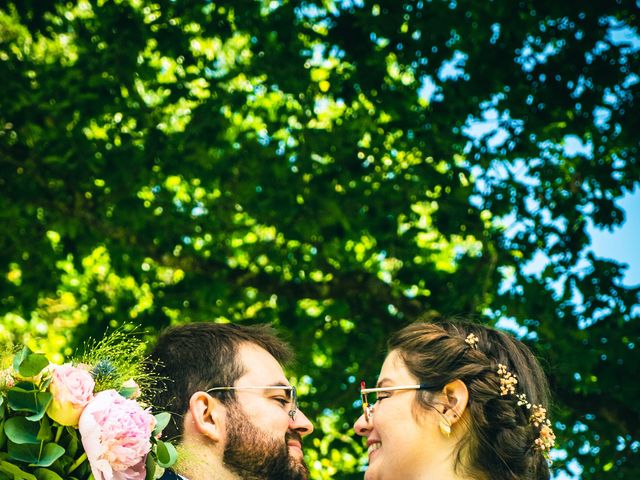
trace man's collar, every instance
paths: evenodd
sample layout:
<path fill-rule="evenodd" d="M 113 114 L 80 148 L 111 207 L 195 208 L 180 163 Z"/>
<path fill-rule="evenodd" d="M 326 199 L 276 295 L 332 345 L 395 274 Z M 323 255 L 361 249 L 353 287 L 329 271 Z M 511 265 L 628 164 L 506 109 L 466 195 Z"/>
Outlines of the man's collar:
<path fill-rule="evenodd" d="M 162 476 L 157 480 L 189 480 L 177 474 L 171 470 L 167 469 Z"/>

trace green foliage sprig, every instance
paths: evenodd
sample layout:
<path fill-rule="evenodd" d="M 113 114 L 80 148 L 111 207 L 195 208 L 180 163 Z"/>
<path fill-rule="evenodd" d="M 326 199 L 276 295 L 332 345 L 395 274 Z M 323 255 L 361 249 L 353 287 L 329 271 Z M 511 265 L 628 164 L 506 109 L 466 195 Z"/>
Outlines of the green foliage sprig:
<path fill-rule="evenodd" d="M 148 367 L 149 365 L 145 358 L 146 344 L 136 335 L 136 331 L 125 331 L 121 329 L 117 329 L 105 336 L 99 340 L 90 339 L 85 343 L 77 360 L 79 364 L 91 366 L 91 373 L 96 385 L 95 392 L 111 389 L 121 390 L 127 381 L 134 378 L 142 394 L 146 394 L 155 382 L 156 376 L 150 373 Z"/>

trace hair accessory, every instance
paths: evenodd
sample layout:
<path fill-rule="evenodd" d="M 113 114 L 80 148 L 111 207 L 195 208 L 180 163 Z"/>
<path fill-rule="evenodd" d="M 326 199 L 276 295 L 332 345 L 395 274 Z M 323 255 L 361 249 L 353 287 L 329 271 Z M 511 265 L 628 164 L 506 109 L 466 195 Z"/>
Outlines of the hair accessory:
<path fill-rule="evenodd" d="M 527 398 L 525 394 L 523 393 L 515 396 L 518 398 L 518 406 L 526 406 L 527 409 L 531 409 L 532 405 L 533 404 L 529 403 Z"/>
<path fill-rule="evenodd" d="M 513 373 L 509 372 L 506 366 L 502 364 L 498 364 L 498 374 L 500 378 L 500 384 L 501 396 L 505 396 L 510 394 L 515 395 L 515 386 L 518 382 L 517 378 Z"/>
<path fill-rule="evenodd" d="M 506 366 L 502 364 L 498 364 L 498 374 L 500 378 L 500 390 L 501 396 L 516 395 L 518 406 L 523 406 L 531 412 L 529 418 L 529 423 L 539 429 L 539 436 L 534 440 L 535 448 L 539 449 L 547 459 L 551 449 L 555 444 L 556 437 L 551 425 L 550 421 L 547 417 L 547 411 L 542 405 L 530 403 L 525 393 L 516 394 L 515 386 L 518 384 L 517 376 L 508 371 Z"/>
<path fill-rule="evenodd" d="M 528 421 L 535 426 L 540 428 L 540 436 L 535 440 L 535 444 L 538 449 L 547 454 L 555 444 L 556 437 L 549 420 L 546 415 L 546 409 L 540 405 L 532 405 L 530 409 L 532 413 Z"/>
<path fill-rule="evenodd" d="M 477 345 L 479 341 L 478 337 L 475 334 L 471 333 L 466 337 L 465 341 L 471 348 L 478 349 Z"/>

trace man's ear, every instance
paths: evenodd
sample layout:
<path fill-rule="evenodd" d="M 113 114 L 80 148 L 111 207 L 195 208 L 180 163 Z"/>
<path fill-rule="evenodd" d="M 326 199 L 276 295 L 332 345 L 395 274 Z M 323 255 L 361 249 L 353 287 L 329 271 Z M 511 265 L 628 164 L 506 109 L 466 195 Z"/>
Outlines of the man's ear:
<path fill-rule="evenodd" d="M 451 426 L 452 425 L 461 419 L 467 407 L 469 399 L 469 393 L 466 384 L 458 379 L 446 384 L 442 392 L 444 399 L 444 406 L 443 415 Z"/>
<path fill-rule="evenodd" d="M 214 442 L 219 442 L 223 440 L 224 436 L 225 426 L 224 421 L 226 417 L 226 410 L 223 404 L 217 399 L 202 391 L 197 391 L 190 397 L 189 406 L 190 419 L 192 423 L 192 428 L 202 435 L 208 438 Z"/>

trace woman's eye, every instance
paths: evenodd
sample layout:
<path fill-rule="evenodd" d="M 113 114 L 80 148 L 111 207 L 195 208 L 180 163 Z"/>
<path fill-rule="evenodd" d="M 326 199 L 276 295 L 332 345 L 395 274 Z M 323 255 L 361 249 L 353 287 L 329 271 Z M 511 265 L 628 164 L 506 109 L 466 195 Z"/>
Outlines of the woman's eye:
<path fill-rule="evenodd" d="M 281 397 L 274 397 L 273 399 L 278 402 L 282 405 L 285 406 L 289 403 L 288 399 Z"/>
<path fill-rule="evenodd" d="M 377 396 L 377 401 L 380 401 L 392 395 L 388 392 L 379 392 Z"/>

